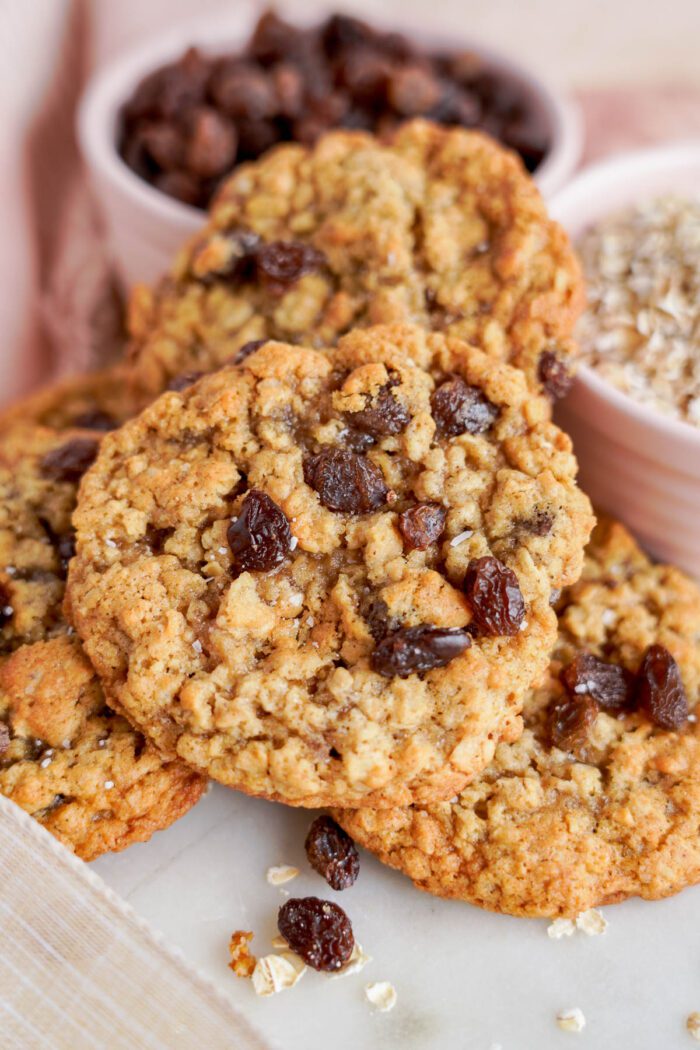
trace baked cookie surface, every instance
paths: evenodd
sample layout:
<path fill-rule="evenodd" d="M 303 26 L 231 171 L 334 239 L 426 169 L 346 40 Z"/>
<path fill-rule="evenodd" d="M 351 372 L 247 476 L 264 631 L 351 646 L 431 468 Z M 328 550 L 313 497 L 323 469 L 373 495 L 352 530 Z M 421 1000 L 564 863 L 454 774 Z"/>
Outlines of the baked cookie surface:
<path fill-rule="evenodd" d="M 451 801 L 375 814 L 368 810 L 335 813 L 348 832 L 387 863 L 407 873 L 420 889 L 517 915 L 573 917 L 591 907 L 635 896 L 651 899 L 666 896 L 700 880 L 700 729 L 695 715 L 700 691 L 700 592 L 697 585 L 673 567 L 652 564 L 621 525 L 603 520 L 594 532 L 581 581 L 564 593 L 559 611 L 559 637 L 546 681 L 528 696 L 523 712 L 525 731 L 516 743 L 501 743 L 488 770 Z M 683 691 L 691 717 L 684 722 Z"/>
<path fill-rule="evenodd" d="M 75 546 L 71 520 L 81 476 L 96 456 L 100 435 L 86 430 L 58 430 L 31 424 L 17 424 L 0 433 L 0 791 L 28 811 L 85 860 L 148 838 L 158 828 L 166 827 L 193 805 L 205 789 L 206 780 L 180 762 L 163 760 L 154 747 L 107 707 L 101 686 L 63 614 L 66 573 Z"/>
<path fill-rule="evenodd" d="M 104 370 L 62 379 L 29 395 L 0 412 L 0 434 L 18 425 L 31 424 L 48 427 L 58 431 L 66 429 L 80 429 L 100 433 L 114 429 L 138 412 L 145 402 L 135 396 L 128 366 L 119 364 Z"/>
<path fill-rule="evenodd" d="M 480 133 L 415 121 L 402 126 L 390 143 L 383 144 L 366 132 L 330 132 L 312 149 L 290 144 L 277 148 L 255 163 L 241 166 L 223 188 L 213 206 L 208 226 L 183 253 L 172 273 L 155 291 L 139 289 L 131 301 L 131 354 L 138 386 L 159 394 L 178 374 L 217 369 L 249 341 L 272 339 L 318 347 L 335 344 L 340 335 L 359 326 L 408 322 L 453 334 L 474 343 L 496 361 L 507 361 L 525 370 L 532 389 L 560 397 L 568 387 L 567 366 L 575 348 L 569 338 L 584 301 L 581 272 L 564 231 L 548 218 L 542 198 L 517 158 Z"/>
<path fill-rule="evenodd" d="M 96 465 L 85 475 L 75 519 L 78 541 L 68 580 L 72 619 L 110 694 L 157 745 L 234 788 L 297 805 L 386 805 L 450 796 L 491 759 L 498 737 L 518 733 L 520 703 L 527 687 L 544 671 L 557 629 L 550 591 L 577 578 L 592 519 L 588 501 L 577 488 L 570 440 L 551 423 L 546 399 L 532 397 L 522 373 L 455 339 L 407 326 L 379 327 L 353 332 L 327 353 L 271 342 L 239 363 L 159 398 L 137 419 L 104 439 Z"/>
<path fill-rule="evenodd" d="M 0 665 L 0 791 L 41 823 L 49 831 L 85 861 L 148 839 L 155 832 L 172 824 L 196 803 L 205 790 L 206 780 L 181 762 L 164 760 L 152 745 L 124 719 L 108 708 L 99 682 L 76 637 L 65 635 L 21 647 Z"/>

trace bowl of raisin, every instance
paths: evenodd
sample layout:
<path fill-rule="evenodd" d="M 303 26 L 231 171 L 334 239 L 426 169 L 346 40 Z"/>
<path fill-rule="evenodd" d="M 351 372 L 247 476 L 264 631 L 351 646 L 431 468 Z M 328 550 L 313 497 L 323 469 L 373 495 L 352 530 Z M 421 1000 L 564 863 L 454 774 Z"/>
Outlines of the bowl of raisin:
<path fill-rule="evenodd" d="M 227 20 L 187 22 L 123 55 L 93 77 L 82 100 L 78 121 L 79 140 L 102 211 L 114 259 L 125 284 L 153 280 L 166 270 L 182 241 L 202 224 L 206 208 L 222 182 L 237 165 L 253 160 L 283 141 L 311 145 L 332 128 L 361 129 L 386 138 L 401 122 L 417 117 L 485 131 L 518 154 L 546 196 L 563 184 L 576 166 L 583 140 L 577 113 L 569 101 L 544 85 L 539 78 L 509 59 L 462 40 L 445 40 L 419 26 L 398 34 L 392 27 L 368 24 L 342 14 L 293 25 L 270 11 L 257 18 L 249 8 L 239 8 Z"/>

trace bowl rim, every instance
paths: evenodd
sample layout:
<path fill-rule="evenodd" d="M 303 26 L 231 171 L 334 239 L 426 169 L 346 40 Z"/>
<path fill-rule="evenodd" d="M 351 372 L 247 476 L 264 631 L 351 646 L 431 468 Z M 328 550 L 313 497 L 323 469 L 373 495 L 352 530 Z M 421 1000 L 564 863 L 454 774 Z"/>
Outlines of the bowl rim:
<path fill-rule="evenodd" d="M 696 165 L 700 172 L 700 139 L 687 139 L 660 145 L 619 152 L 584 168 L 550 199 L 549 208 L 551 215 L 569 232 L 566 213 L 575 208 L 582 197 L 589 199 L 603 196 L 611 186 L 633 185 L 640 172 L 660 175 L 668 171 L 669 177 L 683 165 Z M 678 420 L 638 401 L 603 378 L 590 366 L 580 362 L 577 367 L 572 394 L 575 396 L 577 385 L 585 386 L 594 396 L 609 403 L 616 412 L 634 422 L 647 427 L 651 426 L 669 439 L 700 450 L 700 427 L 683 420 Z M 653 199 L 654 191 L 637 195 L 632 191 L 626 204 L 606 208 L 602 206 L 597 218 L 586 223 L 583 229 L 644 199 Z"/>
<path fill-rule="evenodd" d="M 89 166 L 118 187 L 133 203 L 149 209 L 162 219 L 187 230 L 193 230 L 202 225 L 206 211 L 173 199 L 138 176 L 124 162 L 116 149 L 114 129 L 119 109 L 143 77 L 174 58 L 190 45 L 215 53 L 242 46 L 247 40 L 259 10 L 257 4 L 239 0 L 235 13 L 204 18 L 183 20 L 166 32 L 154 34 L 121 52 L 91 75 L 82 94 L 77 111 L 76 127 L 79 146 Z M 583 123 L 580 109 L 571 97 L 554 87 L 506 52 L 497 51 L 473 38 L 455 39 L 425 28 L 416 20 L 405 23 L 400 30 L 408 36 L 418 36 L 422 47 L 438 47 L 442 50 L 473 50 L 498 69 L 506 70 L 530 90 L 545 114 L 552 136 L 551 149 L 534 178 L 543 195 L 554 193 L 575 168 L 583 148 Z M 310 12 L 296 11 L 292 16 L 298 25 L 312 25 L 328 13 L 323 7 Z M 393 28 L 378 15 L 371 23 L 382 29 Z"/>

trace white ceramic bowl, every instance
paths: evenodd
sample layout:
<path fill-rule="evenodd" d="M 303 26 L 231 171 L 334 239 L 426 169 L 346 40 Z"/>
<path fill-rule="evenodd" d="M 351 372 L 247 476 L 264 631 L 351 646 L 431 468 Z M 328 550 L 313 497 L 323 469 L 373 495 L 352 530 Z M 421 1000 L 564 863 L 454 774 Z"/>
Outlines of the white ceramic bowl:
<path fill-rule="evenodd" d="M 78 138 L 102 212 L 113 258 L 126 288 L 139 281 L 153 281 L 168 268 L 177 249 L 204 221 L 202 211 L 171 199 L 134 174 L 121 159 L 115 147 L 119 110 L 145 75 L 177 57 L 191 44 L 213 54 L 237 50 L 247 42 L 259 13 L 258 5 L 237 0 L 235 11 L 225 18 L 189 20 L 128 52 L 98 72 L 89 82 L 78 112 Z M 579 111 L 567 98 L 544 85 L 538 78 L 511 60 L 473 44 L 471 40 L 446 39 L 426 31 L 425 25 L 402 24 L 401 31 L 420 40 L 422 48 L 438 47 L 444 51 L 473 50 L 482 55 L 493 68 L 521 81 L 545 114 L 551 131 L 552 148 L 537 174 L 537 181 L 545 197 L 564 184 L 578 164 L 582 145 L 582 127 Z M 317 10 L 305 20 L 310 24 L 322 17 Z M 373 22 L 381 28 L 389 28 L 378 18 Z"/>
<path fill-rule="evenodd" d="M 700 428 L 668 418 L 640 404 L 605 381 L 593 369 L 581 365 L 571 393 L 558 411 L 558 421 L 572 436 L 580 465 L 580 483 L 596 504 L 627 523 L 654 556 L 674 562 L 700 578 Z M 551 213 L 563 224 L 575 242 L 587 226 L 616 211 L 670 191 L 697 195 L 700 191 L 700 142 L 691 142 L 628 153 L 595 165 L 580 174 L 551 201 Z"/>

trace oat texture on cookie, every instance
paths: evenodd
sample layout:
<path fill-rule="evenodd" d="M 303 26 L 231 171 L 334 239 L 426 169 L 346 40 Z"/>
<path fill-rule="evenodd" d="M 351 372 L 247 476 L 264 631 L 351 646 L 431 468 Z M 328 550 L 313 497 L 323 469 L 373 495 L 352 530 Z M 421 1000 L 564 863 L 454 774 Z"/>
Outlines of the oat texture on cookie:
<path fill-rule="evenodd" d="M 531 388 L 557 398 L 567 391 L 574 346 L 570 337 L 584 301 L 580 270 L 563 229 L 549 219 L 543 201 L 518 158 L 481 133 L 411 121 L 384 143 L 363 132 L 336 131 L 325 135 L 313 149 L 288 143 L 254 163 L 239 166 L 213 203 L 208 226 L 181 255 L 172 272 L 155 290 L 141 288 L 134 294 L 130 311 L 131 355 L 137 389 L 159 394 L 178 374 L 215 370 L 251 342 L 270 339 L 313 346 L 333 345 L 349 329 L 376 324 L 408 322 L 451 333 L 476 344 L 495 361 L 512 363 L 526 371 Z"/>
<path fill-rule="evenodd" d="M 143 840 L 187 811 L 201 795 L 207 780 L 178 761 L 163 760 L 152 745 L 107 706 L 100 683 L 62 612 L 67 566 L 75 548 L 71 520 L 80 478 L 96 455 L 100 435 L 88 430 L 54 430 L 45 426 L 18 423 L 7 427 L 0 435 L 0 791 L 32 815 L 68 847 L 87 860 Z"/>
<path fill-rule="evenodd" d="M 0 413 L 0 435 L 19 425 L 33 424 L 50 428 L 54 430 L 79 429 L 100 433 L 114 429 L 139 411 L 145 402 L 135 395 L 128 366 L 119 364 L 98 372 L 88 373 L 58 381 L 14 403 Z"/>
<path fill-rule="evenodd" d="M 557 628 L 550 592 L 577 578 L 592 519 L 588 502 L 577 488 L 570 442 L 550 421 L 546 399 L 532 397 L 522 373 L 455 339 L 405 325 L 356 331 L 326 352 L 271 342 L 227 368 L 159 398 L 137 419 L 104 439 L 96 464 L 83 479 L 77 525 L 77 555 L 70 567 L 69 594 L 72 617 L 107 690 L 156 744 L 232 787 L 298 805 L 389 805 L 452 795 L 490 760 L 500 735 L 517 735 L 519 707 L 527 687 L 544 671 Z"/>
<path fill-rule="evenodd" d="M 517 742 L 499 744 L 490 767 L 453 801 L 374 814 L 368 810 L 335 814 L 349 833 L 388 863 L 409 875 L 418 887 L 441 896 L 460 898 L 487 908 L 519 915 L 576 916 L 592 907 L 634 896 L 662 898 L 700 880 L 700 732 L 696 716 L 700 687 L 700 589 L 677 569 L 651 563 L 621 525 L 604 520 L 597 527 L 587 553 L 583 578 L 563 594 L 559 608 L 559 636 L 546 680 L 527 697 L 523 712 L 525 731 Z"/>

